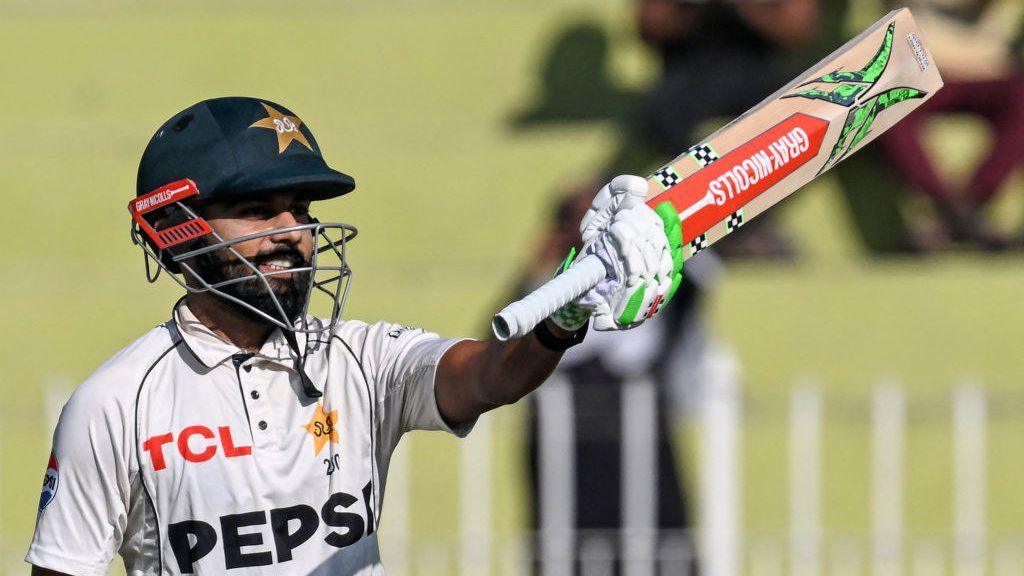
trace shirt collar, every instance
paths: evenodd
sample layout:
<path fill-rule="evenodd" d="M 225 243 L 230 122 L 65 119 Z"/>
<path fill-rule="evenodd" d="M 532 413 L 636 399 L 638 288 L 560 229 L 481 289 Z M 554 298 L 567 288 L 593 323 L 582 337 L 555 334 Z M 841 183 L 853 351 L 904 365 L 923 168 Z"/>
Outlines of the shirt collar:
<path fill-rule="evenodd" d="M 193 314 L 183 297 L 174 307 L 172 317 L 184 342 L 196 358 L 208 369 L 215 367 L 237 354 L 246 354 L 246 351 L 233 344 L 222 339 Z M 294 369 L 295 355 L 280 328 L 275 328 L 268 337 L 255 356 L 290 369 Z M 321 349 L 323 342 L 317 339 L 309 340 L 307 333 L 295 332 L 296 340 L 300 348 L 309 344 L 311 353 Z M 310 326 L 320 325 L 320 320 L 310 316 L 307 320 Z"/>

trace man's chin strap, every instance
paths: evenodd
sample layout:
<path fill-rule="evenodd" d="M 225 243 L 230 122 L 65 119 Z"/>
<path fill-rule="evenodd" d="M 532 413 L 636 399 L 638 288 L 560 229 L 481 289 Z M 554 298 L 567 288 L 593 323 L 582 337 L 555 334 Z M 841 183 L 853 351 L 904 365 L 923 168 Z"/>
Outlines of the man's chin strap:
<path fill-rule="evenodd" d="M 295 369 L 298 373 L 302 383 L 304 393 L 311 398 L 318 398 L 322 397 L 322 392 L 318 390 L 306 373 L 304 369 L 305 354 L 300 351 L 294 331 L 286 330 L 281 331 L 288 344 L 295 354 Z"/>

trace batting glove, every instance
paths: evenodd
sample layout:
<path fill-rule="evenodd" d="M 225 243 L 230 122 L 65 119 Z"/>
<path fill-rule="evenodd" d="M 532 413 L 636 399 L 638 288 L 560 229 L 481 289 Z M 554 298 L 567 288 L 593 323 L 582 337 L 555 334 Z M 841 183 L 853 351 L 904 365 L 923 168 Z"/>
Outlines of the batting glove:
<path fill-rule="evenodd" d="M 646 179 L 635 176 L 618 176 L 600 190 L 580 225 L 583 242 L 582 255 L 595 254 L 605 264 L 606 277 L 593 288 L 555 313 L 551 319 L 565 330 L 576 331 L 592 317 L 595 330 L 617 330 L 633 328 L 662 309 L 674 295 L 682 279 L 682 236 L 677 212 L 668 201 L 653 210 L 644 203 L 648 188 Z M 575 254 L 571 253 L 558 270 L 563 271 L 570 266 Z"/>

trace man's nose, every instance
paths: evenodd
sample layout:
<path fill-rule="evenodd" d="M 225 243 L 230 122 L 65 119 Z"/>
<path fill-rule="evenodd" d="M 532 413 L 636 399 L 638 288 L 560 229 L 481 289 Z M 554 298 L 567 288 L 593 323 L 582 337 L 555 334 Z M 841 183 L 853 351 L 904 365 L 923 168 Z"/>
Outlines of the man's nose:
<path fill-rule="evenodd" d="M 273 229 L 281 229 L 302 225 L 291 210 L 283 210 L 268 222 L 269 227 Z M 268 236 L 272 241 L 279 242 L 285 242 L 293 244 L 298 244 L 302 239 L 303 234 L 309 233 L 307 230 L 293 230 L 289 231 L 284 231 Z"/>

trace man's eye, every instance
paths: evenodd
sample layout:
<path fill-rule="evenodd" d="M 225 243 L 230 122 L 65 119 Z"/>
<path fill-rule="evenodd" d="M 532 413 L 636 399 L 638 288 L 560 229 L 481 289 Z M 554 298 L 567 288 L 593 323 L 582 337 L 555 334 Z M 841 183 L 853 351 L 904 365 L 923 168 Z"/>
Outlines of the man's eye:
<path fill-rule="evenodd" d="M 281 212 L 264 206 L 255 205 L 250 207 L 243 207 L 237 211 L 238 217 L 249 218 L 271 219 Z M 303 218 L 309 215 L 309 206 L 295 206 L 287 209 L 294 217 Z"/>

